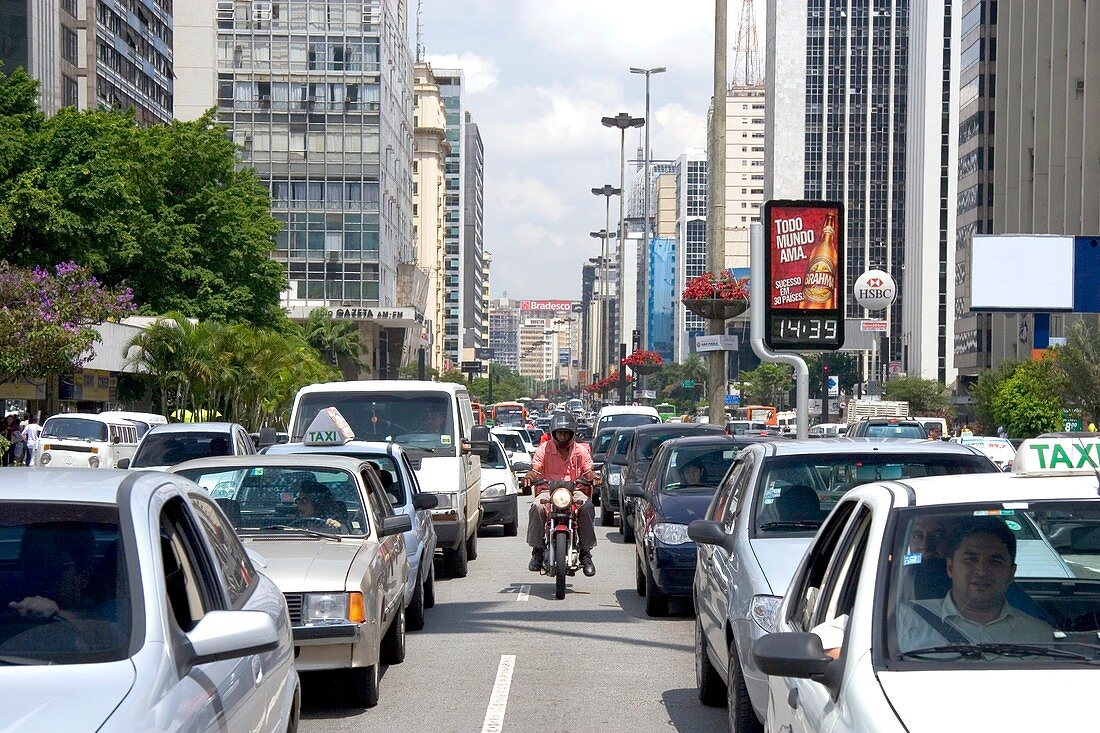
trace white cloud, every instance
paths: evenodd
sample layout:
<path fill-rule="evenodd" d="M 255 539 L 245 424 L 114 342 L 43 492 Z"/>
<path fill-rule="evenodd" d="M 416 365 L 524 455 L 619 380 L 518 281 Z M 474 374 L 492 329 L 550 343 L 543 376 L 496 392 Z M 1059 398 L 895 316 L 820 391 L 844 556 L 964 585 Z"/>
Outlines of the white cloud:
<path fill-rule="evenodd" d="M 472 53 L 466 52 L 458 54 L 428 54 L 427 59 L 433 68 L 446 69 L 462 69 L 466 92 L 473 94 L 479 94 L 493 89 L 498 83 L 500 69 L 492 59 Z"/>

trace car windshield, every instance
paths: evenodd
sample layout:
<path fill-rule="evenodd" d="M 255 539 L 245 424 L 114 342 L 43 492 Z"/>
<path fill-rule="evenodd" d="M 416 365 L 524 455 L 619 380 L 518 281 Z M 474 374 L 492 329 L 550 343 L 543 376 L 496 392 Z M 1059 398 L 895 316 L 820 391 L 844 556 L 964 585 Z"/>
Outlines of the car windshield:
<path fill-rule="evenodd" d="M 643 425 L 654 424 L 660 422 L 660 418 L 654 415 L 634 413 L 627 413 L 623 414 L 612 414 L 601 417 L 598 422 L 597 429 L 604 430 L 611 427 L 635 427 Z"/>
<path fill-rule="evenodd" d="M 0 662 L 19 665 L 104 663 L 128 658 L 132 632 L 133 600 L 140 597 L 139 588 L 131 595 L 131 578 L 120 532 L 118 508 L 113 506 L 34 502 L 1 502 L 0 507 L 0 609 Z"/>
<path fill-rule="evenodd" d="M 877 438 L 910 439 L 922 439 L 927 437 L 924 428 L 918 424 L 876 423 L 870 423 L 865 426 L 859 432 L 860 437 Z"/>
<path fill-rule="evenodd" d="M 481 457 L 481 465 L 483 468 L 504 469 L 508 468 L 507 462 L 503 451 L 500 444 L 495 441 L 490 441 L 487 453 Z"/>
<path fill-rule="evenodd" d="M 690 492 L 714 493 L 741 448 L 727 445 L 695 446 L 674 449 L 670 457 L 662 491 L 671 494 Z"/>
<path fill-rule="evenodd" d="M 146 436 L 139 446 L 131 463 L 131 468 L 142 468 L 174 465 L 189 460 L 208 457 L 230 455 L 230 435 L 226 432 L 189 432 L 185 433 L 171 432 L 152 432 Z"/>
<path fill-rule="evenodd" d="M 625 458 L 628 453 L 634 437 L 634 431 L 621 431 L 616 434 L 614 446 L 611 451 L 611 455 Z"/>
<path fill-rule="evenodd" d="M 523 453 L 526 457 L 526 445 L 518 434 L 510 433 L 494 433 L 494 435 L 508 451 Z"/>
<path fill-rule="evenodd" d="M 302 398 L 294 431 L 295 440 L 300 440 L 306 429 L 320 410 L 331 406 L 336 407 L 352 428 L 356 439 L 368 441 L 393 441 L 407 448 L 436 453 L 454 453 L 457 449 L 452 426 L 453 422 L 449 396 L 444 393 L 411 391 L 402 393 L 370 392 L 308 394 Z"/>
<path fill-rule="evenodd" d="M 900 510 L 889 548 L 902 562 L 891 562 L 883 618 L 887 642 L 886 664 L 903 668 L 954 667 L 965 668 L 1018 668 L 1039 665 L 1096 665 L 1100 656 L 1100 501 L 1012 502 Z"/>
<path fill-rule="evenodd" d="M 775 537 L 789 535 L 809 536 L 816 531 L 832 508 L 846 492 L 856 486 L 873 481 L 959 474 L 996 472 L 996 468 L 985 456 L 922 452 L 909 454 L 862 454 L 826 453 L 809 455 L 776 457 L 767 461 L 754 498 L 755 533 L 761 537 Z"/>
<path fill-rule="evenodd" d="M 765 431 L 769 428 L 765 422 L 758 422 L 743 420 L 727 421 L 726 428 L 730 433 L 735 435 L 753 431 Z"/>
<path fill-rule="evenodd" d="M 370 532 L 367 514 L 363 505 L 356 480 L 350 473 L 341 470 L 293 466 L 219 466 L 188 469 L 178 472 L 207 490 L 223 509 L 237 531 L 242 533 L 271 531 L 280 532 L 295 528 L 331 535 L 364 535 Z"/>
<path fill-rule="evenodd" d="M 651 432 L 647 430 L 636 435 L 636 447 L 635 454 L 641 461 L 650 461 L 662 443 L 673 438 L 708 432 L 717 432 L 715 431 L 707 431 L 703 428 L 684 427 L 682 426 L 669 429 L 662 429 Z"/>
<path fill-rule="evenodd" d="M 592 449 L 593 458 L 599 456 L 600 460 L 606 452 L 613 438 L 616 434 L 614 430 L 603 430 L 597 437 Z"/>
<path fill-rule="evenodd" d="M 71 439 L 87 441 L 98 441 L 102 442 L 107 440 L 108 429 L 106 424 L 98 421 L 77 418 L 51 417 L 45 421 L 42 429 L 41 438 Z"/>

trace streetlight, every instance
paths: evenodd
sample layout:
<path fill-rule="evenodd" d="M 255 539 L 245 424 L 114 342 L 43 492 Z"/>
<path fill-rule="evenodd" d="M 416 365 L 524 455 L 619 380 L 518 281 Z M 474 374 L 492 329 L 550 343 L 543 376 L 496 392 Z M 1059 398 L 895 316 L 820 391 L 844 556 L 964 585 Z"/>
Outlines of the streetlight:
<path fill-rule="evenodd" d="M 597 354 L 597 363 L 601 369 L 607 364 L 608 353 L 607 348 L 608 339 L 607 335 L 608 323 L 607 305 L 608 293 L 607 287 L 608 271 L 608 230 L 606 229 L 590 232 L 590 236 L 601 240 L 601 255 L 598 259 L 599 269 L 599 286 L 597 297 L 599 304 L 599 332 L 600 336 L 599 347 Z"/>
<path fill-rule="evenodd" d="M 630 67 L 630 74 L 645 74 L 645 127 L 644 150 L 643 243 L 641 258 L 642 272 L 639 281 L 642 285 L 640 296 L 642 318 L 639 327 L 641 338 L 641 345 L 642 349 L 648 349 L 648 330 L 649 324 L 648 303 L 649 299 L 648 286 L 648 251 L 650 243 L 650 210 L 649 199 L 650 177 L 650 142 L 649 138 L 651 125 L 650 108 L 650 75 L 664 73 L 667 69 L 663 67 L 657 67 L 646 69 L 635 67 Z"/>
<path fill-rule="evenodd" d="M 606 127 L 619 129 L 621 134 L 620 155 L 620 212 L 618 264 L 619 268 L 618 279 L 617 315 L 618 343 L 622 344 L 625 337 L 624 322 L 625 306 L 624 289 L 623 285 L 625 268 L 625 243 L 626 239 L 625 222 L 625 204 L 622 192 L 625 188 L 625 133 L 627 129 L 642 127 L 646 123 L 645 119 L 631 117 L 627 112 L 621 112 L 613 117 L 602 117 L 601 122 Z M 625 405 L 625 397 L 620 401 Z"/>

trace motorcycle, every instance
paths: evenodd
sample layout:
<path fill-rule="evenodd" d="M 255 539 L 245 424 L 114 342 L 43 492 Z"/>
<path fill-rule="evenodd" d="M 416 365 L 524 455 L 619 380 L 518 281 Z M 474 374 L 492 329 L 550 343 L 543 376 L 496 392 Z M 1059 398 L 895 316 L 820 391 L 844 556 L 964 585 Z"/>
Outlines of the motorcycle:
<path fill-rule="evenodd" d="M 565 597 L 566 577 L 575 575 L 580 567 L 577 525 L 578 505 L 574 500 L 574 491 L 578 488 L 591 496 L 592 484 L 587 482 L 549 481 L 544 479 L 533 482 L 535 495 L 548 489 L 549 497 L 544 531 L 545 547 L 542 574 L 555 577 L 555 597 L 560 600 Z"/>

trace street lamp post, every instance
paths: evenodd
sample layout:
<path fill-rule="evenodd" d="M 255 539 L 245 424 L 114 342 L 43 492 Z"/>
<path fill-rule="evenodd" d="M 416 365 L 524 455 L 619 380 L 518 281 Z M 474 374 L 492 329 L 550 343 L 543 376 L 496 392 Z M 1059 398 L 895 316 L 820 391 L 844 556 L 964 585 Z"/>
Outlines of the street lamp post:
<path fill-rule="evenodd" d="M 617 343 L 623 345 L 625 336 L 624 325 L 625 303 L 624 293 L 625 249 L 626 234 L 625 227 L 625 195 L 620 193 L 620 215 L 619 232 L 618 271 Z M 613 117 L 602 117 L 601 122 L 605 127 L 620 129 L 620 191 L 625 189 L 625 133 L 627 129 L 643 127 L 646 121 L 642 118 L 634 118 L 624 111 Z M 625 394 L 620 401 L 625 405 Z"/>
<path fill-rule="evenodd" d="M 639 296 L 642 316 L 639 323 L 642 349 L 649 349 L 649 316 L 648 312 L 649 298 L 648 278 L 649 246 L 651 235 L 651 228 L 649 193 L 650 187 L 650 130 L 652 126 L 650 112 L 650 75 L 666 72 L 666 67 L 657 67 L 646 69 L 631 66 L 630 74 L 645 74 L 645 102 L 644 173 L 643 218 L 643 241 L 641 259 L 642 272 L 639 281 L 643 284 Z"/>
<path fill-rule="evenodd" d="M 601 306 L 601 314 L 602 340 L 600 352 L 601 361 L 599 368 L 603 369 L 608 366 L 611 355 L 608 332 L 610 323 L 610 315 L 607 302 L 610 295 L 608 282 L 609 276 L 609 245 L 608 241 L 610 237 L 610 196 L 618 195 L 622 200 L 622 189 L 613 187 L 609 183 L 599 188 L 590 189 L 594 195 L 605 197 L 605 227 L 602 231 L 603 243 L 601 277 L 601 293 L 604 302 Z M 597 236 L 594 232 L 591 236 Z"/>

